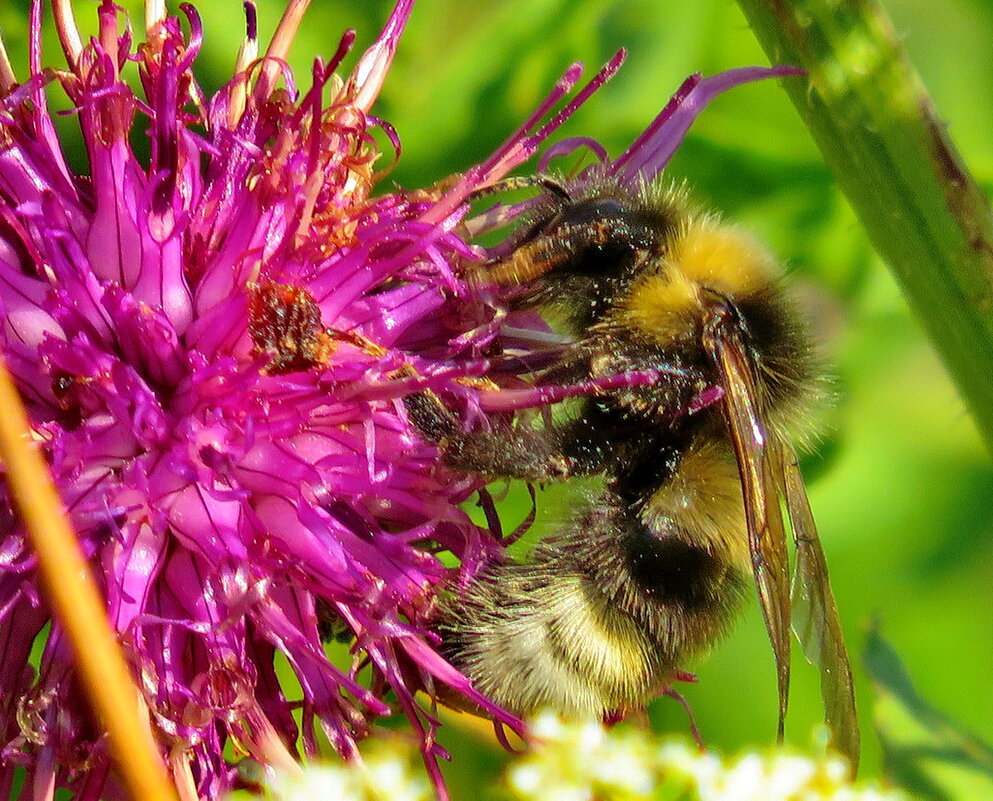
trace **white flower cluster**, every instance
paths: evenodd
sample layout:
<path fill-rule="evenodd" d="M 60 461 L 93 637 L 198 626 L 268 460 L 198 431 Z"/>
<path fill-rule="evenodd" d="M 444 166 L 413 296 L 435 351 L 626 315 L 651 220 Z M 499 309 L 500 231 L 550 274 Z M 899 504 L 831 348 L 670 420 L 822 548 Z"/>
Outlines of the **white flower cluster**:
<path fill-rule="evenodd" d="M 392 739 L 363 750 L 362 762 L 348 763 L 342 761 L 311 765 L 298 772 L 278 774 L 268 785 L 267 798 L 273 801 L 428 801 L 433 798 L 432 788 L 424 775 L 423 766 L 415 763 L 417 751 L 407 744 Z"/>
<path fill-rule="evenodd" d="M 645 731 L 623 726 L 609 732 L 596 722 L 581 724 L 565 723 L 552 713 L 544 713 L 533 724 L 534 748 L 511 767 L 508 778 L 512 792 L 523 801 L 593 801 L 624 801 L 649 798 L 671 801 L 907 801 L 904 793 L 869 787 L 855 787 L 848 782 L 846 762 L 835 756 L 812 757 L 774 748 L 767 753 L 750 752 L 729 761 L 712 752 L 703 752 L 685 740 L 661 739 Z"/>
<path fill-rule="evenodd" d="M 598 722 L 567 723 L 551 712 L 538 716 L 531 725 L 532 749 L 512 763 L 506 777 L 511 796 L 524 801 L 759 801 L 910 801 L 905 793 L 865 785 L 857 788 L 848 781 L 846 761 L 831 755 L 810 756 L 782 748 L 748 752 L 734 759 L 725 759 L 712 752 L 703 752 L 685 739 L 659 737 L 643 729 L 625 725 L 608 730 Z M 397 737 L 368 743 L 361 763 L 335 763 L 308 767 L 295 775 L 282 774 L 269 785 L 269 800 L 282 801 L 427 801 L 434 796 L 411 744 Z M 506 797 L 506 792 L 494 788 L 492 793 L 481 792 L 480 797 Z"/>

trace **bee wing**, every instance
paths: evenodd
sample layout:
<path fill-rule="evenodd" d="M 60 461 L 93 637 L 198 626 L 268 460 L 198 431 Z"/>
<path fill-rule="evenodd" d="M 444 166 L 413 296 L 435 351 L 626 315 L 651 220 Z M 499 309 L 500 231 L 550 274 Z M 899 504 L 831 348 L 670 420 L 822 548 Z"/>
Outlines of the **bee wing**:
<path fill-rule="evenodd" d="M 819 667 L 821 675 L 821 690 L 827 723 L 833 734 L 834 746 L 850 760 L 854 772 L 858 766 L 860 742 L 852 674 L 836 604 L 829 581 L 827 565 L 810 509 L 795 452 L 783 442 L 779 447 L 783 468 L 784 495 L 796 545 L 796 563 L 792 592 L 794 631 L 808 660 Z"/>
<path fill-rule="evenodd" d="M 724 325 L 706 337 L 708 348 L 722 375 L 726 415 L 741 479 L 753 572 L 760 604 L 776 662 L 779 700 L 778 738 L 783 738 L 790 677 L 790 589 L 788 555 L 773 454 L 757 408 L 757 394 L 752 365 L 741 339 L 734 328 Z"/>

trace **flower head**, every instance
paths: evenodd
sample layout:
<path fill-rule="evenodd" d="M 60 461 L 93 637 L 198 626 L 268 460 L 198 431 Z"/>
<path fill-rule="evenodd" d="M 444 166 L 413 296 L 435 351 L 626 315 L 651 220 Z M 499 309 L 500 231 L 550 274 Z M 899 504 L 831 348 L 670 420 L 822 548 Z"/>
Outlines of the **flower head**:
<path fill-rule="evenodd" d="M 120 635 L 164 755 L 191 793 L 214 798 L 234 784 L 237 770 L 223 756 L 226 743 L 262 762 L 277 762 L 300 740 L 306 752 L 317 750 L 316 726 L 349 758 L 372 718 L 402 711 L 421 735 L 422 751 L 437 783 L 435 720 L 413 698 L 417 689 L 448 686 L 513 728 L 521 724 L 481 696 L 436 653 L 427 622 L 435 590 L 448 576 L 436 553 L 452 552 L 469 571 L 501 544 L 497 531 L 475 526 L 458 505 L 482 487 L 479 477 L 450 471 L 409 422 L 403 398 L 430 390 L 446 398 L 470 425 L 520 408 L 548 403 L 591 387 L 531 388 L 524 359 L 500 359 L 513 338 L 501 332 L 507 314 L 498 297 L 477 295 L 461 277 L 463 265 L 486 255 L 470 238 L 489 221 L 467 222 L 468 198 L 532 156 L 544 139 L 620 65 L 619 56 L 545 125 L 540 122 L 579 79 L 579 67 L 570 68 L 549 97 L 489 160 L 431 189 L 375 191 L 382 160 L 370 130 L 379 125 L 399 152 L 397 134 L 370 114 L 413 2 L 399 0 L 382 34 L 347 77 L 335 73 L 353 38 L 347 33 L 330 63 L 315 61 L 310 88 L 298 91 L 282 58 L 304 4 L 292 1 L 268 51 L 259 59 L 253 6 L 247 3 L 247 33 L 233 79 L 212 97 L 204 94 L 191 71 L 204 35 L 195 9 L 183 5 L 189 36 L 175 17 L 150 17 L 139 46 L 114 3 L 102 0 L 97 37 L 83 45 L 64 1 L 53 5 L 68 68 L 42 69 L 40 1 L 32 4 L 31 64 L 22 84 L 0 50 L 0 346 L 29 408 L 35 441 L 44 452 L 84 551 L 99 576 L 109 619 Z M 81 700 L 65 638 L 38 590 L 35 560 L 5 489 L 0 497 L 0 765 L 27 764 L 39 785 L 70 785 L 84 798 L 100 798 L 108 773 L 107 747 Z M 600 164 L 624 184 L 649 180 L 661 170 L 701 105 L 726 87 L 787 70 L 758 70 L 689 81 L 645 134 L 619 159 Z M 90 170 L 78 175 L 67 165 L 45 97 L 55 83 L 68 94 L 85 142 Z M 322 646 L 322 625 L 349 632 L 356 660 L 349 671 L 331 664 Z M 275 653 L 284 654 L 302 687 L 302 700 L 287 699 L 273 671 Z M 51 623 L 37 676 L 27 666 L 28 654 Z M 515 321 L 515 331 L 544 325 L 534 317 Z M 137 69 L 140 91 L 124 82 L 127 71 Z M 132 147 L 137 137 L 147 137 L 147 158 Z M 548 156 L 590 142 L 562 142 Z"/>

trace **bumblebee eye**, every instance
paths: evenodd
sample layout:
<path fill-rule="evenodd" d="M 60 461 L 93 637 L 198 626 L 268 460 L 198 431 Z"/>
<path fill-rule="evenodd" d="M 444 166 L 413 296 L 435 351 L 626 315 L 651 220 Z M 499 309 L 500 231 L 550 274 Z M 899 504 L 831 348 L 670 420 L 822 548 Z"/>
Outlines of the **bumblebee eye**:
<path fill-rule="evenodd" d="M 612 222 L 618 219 L 622 219 L 632 213 L 619 201 L 612 198 L 596 198 L 572 204 L 560 214 L 558 224 L 565 226 L 587 224 L 591 223 L 602 224 L 608 220 Z"/>
<path fill-rule="evenodd" d="M 545 228 L 538 248 L 549 252 L 551 264 L 546 272 L 581 278 L 600 278 L 617 276 L 634 265 L 633 257 L 640 251 L 654 250 L 661 236 L 658 220 L 612 197 L 598 197 L 577 202 L 564 209 Z"/>
<path fill-rule="evenodd" d="M 549 233 L 571 239 L 591 250 L 622 253 L 653 246 L 660 236 L 659 221 L 618 200 L 607 196 L 578 202 L 565 209 L 550 226 Z"/>

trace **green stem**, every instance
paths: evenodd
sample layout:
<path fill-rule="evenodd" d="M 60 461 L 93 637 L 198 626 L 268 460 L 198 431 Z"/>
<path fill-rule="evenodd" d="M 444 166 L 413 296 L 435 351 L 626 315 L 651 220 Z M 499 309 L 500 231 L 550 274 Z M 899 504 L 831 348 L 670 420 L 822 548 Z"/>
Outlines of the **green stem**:
<path fill-rule="evenodd" d="M 918 75 L 913 69 L 885 12 L 873 0 L 738 0 L 772 62 L 793 64 L 806 69 L 809 81 L 787 80 L 787 89 L 876 248 L 894 272 L 914 313 L 918 316 L 962 394 L 988 447 L 993 451 L 993 216 L 986 200 L 956 152 Z"/>

